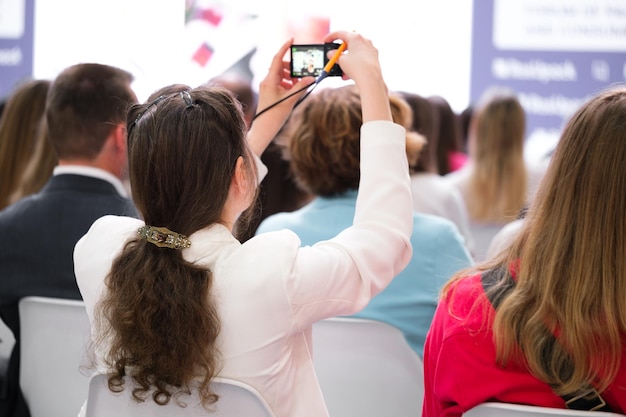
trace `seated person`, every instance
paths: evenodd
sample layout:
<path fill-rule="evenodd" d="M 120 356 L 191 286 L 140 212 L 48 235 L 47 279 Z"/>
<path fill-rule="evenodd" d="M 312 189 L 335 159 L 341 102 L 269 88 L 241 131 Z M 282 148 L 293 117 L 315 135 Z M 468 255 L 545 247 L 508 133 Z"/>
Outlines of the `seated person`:
<path fill-rule="evenodd" d="M 488 247 L 492 239 L 502 227 L 516 218 L 518 213 L 532 200 L 536 187 L 544 173 L 544 168 L 527 162 L 524 156 L 524 138 L 527 116 L 516 92 L 507 88 L 494 87 L 486 90 L 478 102 L 472 114 L 469 129 L 469 160 L 463 167 L 444 176 L 446 180 L 459 189 L 466 205 L 469 216 L 470 230 L 474 245 L 473 253 L 475 261 L 482 261 L 486 259 Z"/>
<path fill-rule="evenodd" d="M 354 217 L 361 174 L 359 170 L 360 158 L 359 138 L 362 121 L 359 90 L 353 84 L 335 89 L 326 89 L 310 96 L 294 111 L 279 140 L 284 146 L 296 180 L 303 188 L 316 196 L 311 202 L 296 211 L 271 215 L 260 223 L 257 233 L 286 229 L 294 231 L 306 246 L 327 240 L 350 226 Z M 436 307 L 438 293 L 442 286 L 455 272 L 472 264 L 471 258 L 455 225 L 450 221 L 441 217 L 414 212 L 411 239 L 415 254 L 406 269 L 398 274 L 387 288 L 370 302 L 367 308 L 352 316 L 386 322 L 400 329 L 415 352 L 421 357 L 425 338 Z M 411 125 L 412 110 L 403 99 L 394 95 L 389 98 L 394 121 L 406 127 Z M 407 147 L 411 164 L 416 159 L 424 140 L 414 132 L 408 132 Z"/>
<path fill-rule="evenodd" d="M 162 403 L 188 400 L 192 390 L 197 397 L 208 412 L 218 399 L 210 384 L 216 375 L 237 380 L 255 387 L 277 417 L 329 416 L 311 358 L 311 325 L 321 319 L 358 312 L 393 279 L 395 274 L 406 267 L 412 255 L 411 240 L 412 213 L 404 128 L 393 122 L 376 47 L 358 33 L 341 31 L 328 34 L 327 41 L 339 39 L 347 44 L 349 52 L 338 58 L 344 72 L 360 88 L 363 99 L 362 138 L 363 176 L 354 224 L 333 239 L 303 248 L 297 235 L 288 230 L 258 235 L 242 243 L 232 235 L 235 223 L 254 203 L 265 168 L 258 159 L 285 121 L 313 78 L 289 79 L 289 62 L 282 60 L 292 42 L 286 42 L 274 57 L 268 74 L 260 84 L 257 116 L 248 131 L 239 102 L 228 89 L 204 85 L 199 87 L 169 86 L 159 90 L 144 104 L 132 106 L 127 114 L 129 175 L 135 202 L 142 220 L 121 216 L 105 216 L 97 220 L 74 248 L 75 275 L 91 325 L 96 369 L 107 374 L 109 388 L 135 400 Z"/>
<path fill-rule="evenodd" d="M 547 172 L 511 244 L 493 258 L 455 276 L 444 288 L 426 343 L 424 354 L 425 386 L 423 417 L 457 417 L 481 403 L 491 401 L 559 408 L 593 409 L 626 413 L 626 178 L 623 164 L 626 159 L 626 88 L 622 86 L 602 92 L 582 106 L 566 125 Z"/>
<path fill-rule="evenodd" d="M 20 200 L 0 211 L 0 285 L 0 317 L 12 331 L 16 342 L 12 350 L 7 377 L 7 395 L 0 399 L 0 417 L 28 417 L 30 413 L 19 386 L 21 341 L 20 336 L 19 301 L 25 296 L 37 296 L 73 299 L 82 299 L 76 283 L 72 255 L 75 244 L 86 232 L 95 220 L 105 215 L 137 216 L 137 212 L 124 186 L 127 165 L 126 142 L 126 108 L 138 101 L 131 86 L 134 76 L 121 68 L 93 63 L 81 63 L 66 68 L 53 80 L 46 97 L 45 124 L 49 141 L 59 162 L 42 190 Z"/>

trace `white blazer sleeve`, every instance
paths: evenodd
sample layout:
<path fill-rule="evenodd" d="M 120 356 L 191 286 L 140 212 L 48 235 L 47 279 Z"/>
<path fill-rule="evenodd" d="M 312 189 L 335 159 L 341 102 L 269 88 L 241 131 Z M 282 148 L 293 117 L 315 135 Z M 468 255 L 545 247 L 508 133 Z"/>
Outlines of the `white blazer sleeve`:
<path fill-rule="evenodd" d="M 405 148 L 405 131 L 403 127 L 386 121 L 373 121 L 363 125 L 361 131 L 361 176 L 355 216 L 353 225 L 332 239 L 299 249 L 287 283 L 287 294 L 292 297 L 293 312 L 296 326 L 304 327 L 315 321 L 331 316 L 352 314 L 364 308 L 372 297 L 380 292 L 408 263 L 412 255 L 410 239 L 413 227 L 413 206 L 410 188 L 410 180 Z"/>

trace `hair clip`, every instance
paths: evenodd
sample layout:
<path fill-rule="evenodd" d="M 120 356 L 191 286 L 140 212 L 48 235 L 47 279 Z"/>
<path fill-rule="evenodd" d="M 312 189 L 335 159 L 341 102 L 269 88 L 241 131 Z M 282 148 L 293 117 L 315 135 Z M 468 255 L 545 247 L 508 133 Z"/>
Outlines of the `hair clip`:
<path fill-rule="evenodd" d="M 164 227 L 156 227 L 147 225 L 138 229 L 139 236 L 151 243 L 159 247 L 167 247 L 173 249 L 183 249 L 191 247 L 191 243 L 187 236 L 174 232 Z"/>
<path fill-rule="evenodd" d="M 190 94 L 188 91 L 181 91 L 180 94 L 187 106 L 187 108 L 193 107 L 193 103 L 194 104 Z"/>

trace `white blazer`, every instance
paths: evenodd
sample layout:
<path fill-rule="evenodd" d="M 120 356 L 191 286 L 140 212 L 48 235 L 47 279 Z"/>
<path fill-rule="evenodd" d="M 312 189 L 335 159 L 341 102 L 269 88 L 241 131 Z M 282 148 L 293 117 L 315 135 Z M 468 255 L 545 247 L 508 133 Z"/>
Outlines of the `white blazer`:
<path fill-rule="evenodd" d="M 190 235 L 191 247 L 182 251 L 186 260 L 210 268 L 214 276 L 212 295 L 217 303 L 222 325 L 218 343 L 223 356 L 223 369 L 220 375 L 248 383 L 258 390 L 278 417 L 303 417 L 328 415 L 315 373 L 312 359 L 311 324 L 325 318 L 356 313 L 387 285 L 408 263 L 412 255 L 410 240 L 413 212 L 407 161 L 405 151 L 405 131 L 401 126 L 383 121 L 365 123 L 361 130 L 361 181 L 354 224 L 334 238 L 308 247 L 301 247 L 299 238 L 291 231 L 285 230 L 258 235 L 241 245 L 223 225 L 214 225 Z M 94 306 L 105 290 L 104 281 L 113 261 L 128 239 L 135 238 L 142 221 L 125 217 L 107 216 L 95 222 L 90 230 L 76 245 L 74 256 L 76 278 L 92 324 L 94 317 Z M 103 358 L 107 346 L 96 346 L 96 358 Z"/>

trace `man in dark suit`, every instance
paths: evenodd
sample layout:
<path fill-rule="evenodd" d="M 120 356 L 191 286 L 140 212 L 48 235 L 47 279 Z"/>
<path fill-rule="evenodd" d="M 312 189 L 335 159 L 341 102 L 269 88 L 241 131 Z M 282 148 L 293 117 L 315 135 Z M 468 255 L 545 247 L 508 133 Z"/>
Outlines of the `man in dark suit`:
<path fill-rule="evenodd" d="M 8 391 L 6 398 L 0 400 L 0 415 L 8 417 L 29 417 L 29 412 L 19 389 L 19 345 L 20 335 L 18 311 L 18 302 L 23 297 L 32 295 L 73 299 L 81 299 L 73 270 L 73 251 L 75 243 L 82 237 L 97 218 L 110 214 L 137 216 L 137 212 L 123 183 L 127 169 L 126 138 L 126 111 L 128 106 L 138 101 L 131 88 L 132 74 L 118 68 L 97 64 L 79 64 L 63 70 L 54 81 L 49 91 L 46 106 L 46 121 L 50 140 L 59 160 L 52 177 L 41 192 L 19 201 L 0 212 L 0 316 L 15 335 L 16 343 L 11 356 L 7 377 Z"/>

